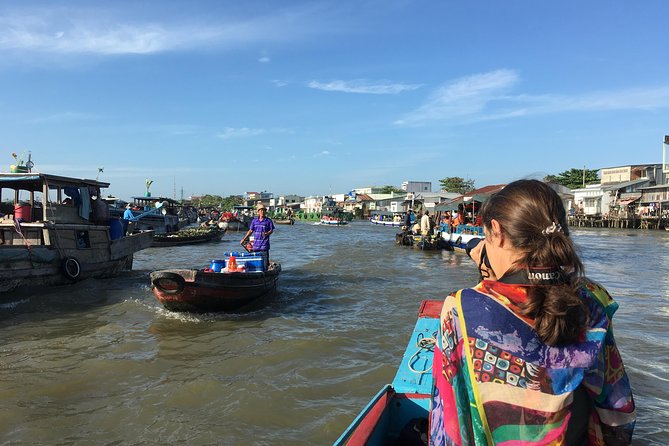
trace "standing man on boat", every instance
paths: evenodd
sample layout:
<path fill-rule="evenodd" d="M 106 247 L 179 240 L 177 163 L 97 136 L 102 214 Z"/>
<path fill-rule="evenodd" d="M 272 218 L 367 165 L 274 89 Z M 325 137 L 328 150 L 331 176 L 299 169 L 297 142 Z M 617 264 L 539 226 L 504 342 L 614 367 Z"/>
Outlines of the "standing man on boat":
<path fill-rule="evenodd" d="M 131 221 L 134 217 L 131 204 L 128 203 L 124 212 L 123 216 L 123 220 L 124 234 L 127 234 L 128 232 L 129 225 Z"/>
<path fill-rule="evenodd" d="M 272 234 L 275 228 L 273 221 L 270 218 L 266 217 L 266 207 L 261 203 L 259 203 L 256 208 L 258 216 L 254 217 L 249 226 L 249 229 L 240 242 L 243 246 L 253 233 L 253 239 L 252 252 L 264 252 L 266 257 L 265 261 L 267 266 L 269 266 L 270 235 Z"/>
<path fill-rule="evenodd" d="M 430 235 L 430 219 L 428 210 L 424 210 L 424 212 L 421 218 L 420 225 L 421 236 L 426 236 Z"/>

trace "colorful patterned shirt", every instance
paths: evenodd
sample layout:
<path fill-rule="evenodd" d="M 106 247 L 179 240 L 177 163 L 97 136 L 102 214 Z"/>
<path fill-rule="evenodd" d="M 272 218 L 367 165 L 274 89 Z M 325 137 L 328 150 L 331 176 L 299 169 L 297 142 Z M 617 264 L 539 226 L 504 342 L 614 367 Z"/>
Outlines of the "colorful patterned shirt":
<path fill-rule="evenodd" d="M 474 288 L 461 290 L 447 297 L 442 310 L 438 346 L 435 350 L 433 399 L 430 417 L 431 446 L 454 445 L 564 445 L 576 389 L 588 395 L 587 445 L 630 445 L 636 415 L 630 384 L 612 334 L 612 318 L 618 306 L 605 289 L 585 278 L 578 292 L 590 311 L 589 324 L 580 342 L 559 346 L 550 346 L 540 341 L 533 328 L 533 321 L 520 314 L 519 305 L 527 298 L 526 285 L 484 280 Z"/>

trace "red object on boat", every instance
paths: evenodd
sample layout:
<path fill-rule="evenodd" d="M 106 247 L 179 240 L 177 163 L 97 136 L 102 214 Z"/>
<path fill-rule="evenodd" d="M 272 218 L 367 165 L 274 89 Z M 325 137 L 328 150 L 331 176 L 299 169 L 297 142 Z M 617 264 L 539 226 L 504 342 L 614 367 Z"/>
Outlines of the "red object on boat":
<path fill-rule="evenodd" d="M 31 212 L 32 208 L 30 205 L 25 205 L 15 204 L 14 209 L 14 217 L 16 220 L 20 219 L 25 222 L 32 222 L 31 216 Z"/>

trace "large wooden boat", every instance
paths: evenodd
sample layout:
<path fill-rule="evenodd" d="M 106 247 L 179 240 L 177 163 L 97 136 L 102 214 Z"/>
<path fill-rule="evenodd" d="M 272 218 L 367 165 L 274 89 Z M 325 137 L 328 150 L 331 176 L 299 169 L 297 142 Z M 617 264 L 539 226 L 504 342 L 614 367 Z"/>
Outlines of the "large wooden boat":
<path fill-rule="evenodd" d="M 175 233 L 167 234 L 161 234 L 155 235 L 151 247 L 161 247 L 198 244 L 216 241 L 220 241 L 226 230 L 221 229 L 217 226 L 208 227 L 186 228 Z"/>
<path fill-rule="evenodd" d="M 432 374 L 432 367 L 434 348 L 439 327 L 439 319 L 443 300 L 424 300 L 421 304 L 415 326 L 392 384 L 385 385 L 372 399 L 335 442 L 335 446 L 367 446 L 405 444 L 427 444 L 429 407 L 433 381 Z"/>
<path fill-rule="evenodd" d="M 101 189 L 108 187 L 110 183 L 26 171 L 26 173 L 0 173 L 0 292 L 7 292 L 19 288 L 67 284 L 90 277 L 97 278 L 114 276 L 122 270 L 131 268 L 134 253 L 151 245 L 153 234 L 152 230 L 125 236 L 121 219 L 109 217 L 107 204 L 101 199 Z"/>
<path fill-rule="evenodd" d="M 179 202 L 170 198 L 155 196 L 134 196 L 131 204 L 134 217 L 131 220 L 131 226 L 132 230 L 144 231 L 149 230 L 154 231 L 156 235 L 161 234 L 169 234 L 177 232 L 182 228 L 191 223 L 189 217 L 182 212 L 182 208 Z M 124 208 L 112 208 L 111 215 L 117 217 L 123 217 Z"/>
<path fill-rule="evenodd" d="M 163 306 L 170 311 L 205 312 L 226 312 L 243 311 L 262 299 L 270 296 L 276 292 L 277 283 L 281 269 L 281 265 L 277 263 L 271 263 L 266 271 L 232 272 L 233 273 L 218 272 L 208 269 L 172 269 L 155 271 L 150 274 L 151 286 L 154 295 Z"/>

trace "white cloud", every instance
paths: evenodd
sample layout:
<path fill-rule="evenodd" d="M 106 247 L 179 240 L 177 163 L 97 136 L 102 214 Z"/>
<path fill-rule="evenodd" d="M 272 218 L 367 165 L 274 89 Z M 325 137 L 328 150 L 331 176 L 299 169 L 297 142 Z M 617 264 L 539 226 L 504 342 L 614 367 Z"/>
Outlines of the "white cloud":
<path fill-rule="evenodd" d="M 314 154 L 314 157 L 317 158 L 323 157 L 327 157 L 331 156 L 331 155 L 330 151 L 326 150 L 322 150 L 322 151 L 316 154 Z"/>
<path fill-rule="evenodd" d="M 254 129 L 243 127 L 245 128 L 239 128 L 225 127 L 223 131 L 215 135 L 221 139 L 226 139 L 243 137 L 254 136 L 259 135 L 265 133 L 265 129 Z"/>
<path fill-rule="evenodd" d="M 37 117 L 31 120 L 31 122 L 36 123 L 60 123 L 67 122 L 88 121 L 95 120 L 100 118 L 100 116 L 93 114 L 89 113 L 75 112 L 68 112 L 66 111 L 44 116 Z"/>
<path fill-rule="evenodd" d="M 74 55 L 81 54 L 117 55 L 122 54 L 147 54 L 195 48 L 229 48 L 252 44 L 272 43 L 303 39 L 318 33 L 328 32 L 328 26 L 323 23 L 317 25 L 313 16 L 318 14 L 318 9 L 307 5 L 275 11 L 266 15 L 248 15 L 241 17 L 229 17 L 226 21 L 212 22 L 210 17 L 195 18 L 189 23 L 183 22 L 159 21 L 160 18 L 147 21 L 125 19 L 123 15 L 132 15 L 130 8 L 106 9 L 84 8 L 72 9 L 55 7 L 50 9 L 10 9 L 0 10 L 0 51 L 32 52 Z M 262 54 L 260 62 L 268 62 L 270 58 Z"/>
<path fill-rule="evenodd" d="M 271 62 L 271 59 L 267 56 L 261 56 L 258 60 L 258 62 L 263 63 L 267 63 Z"/>
<path fill-rule="evenodd" d="M 308 83 L 309 88 L 317 89 L 327 91 L 332 91 L 349 93 L 368 94 L 398 94 L 403 92 L 419 89 L 420 85 L 409 84 L 391 83 L 387 81 L 383 81 L 376 83 L 362 79 L 348 81 L 342 80 L 337 80 L 325 83 L 314 81 Z"/>
<path fill-rule="evenodd" d="M 288 85 L 290 83 L 287 81 L 282 80 L 274 79 L 276 80 L 272 80 L 272 82 L 275 86 L 279 87 L 283 87 Z"/>
<path fill-rule="evenodd" d="M 464 77 L 447 83 L 436 89 L 428 98 L 425 103 L 397 120 L 395 124 L 414 126 L 434 122 L 452 124 L 467 124 L 475 122 L 516 118 L 533 115 L 584 111 L 597 111 L 669 108 L 669 86 L 609 91 L 592 92 L 573 96 L 550 94 L 536 95 L 517 94 L 513 95 L 508 92 L 519 84 L 519 76 L 514 70 L 498 70 L 491 72 Z"/>

